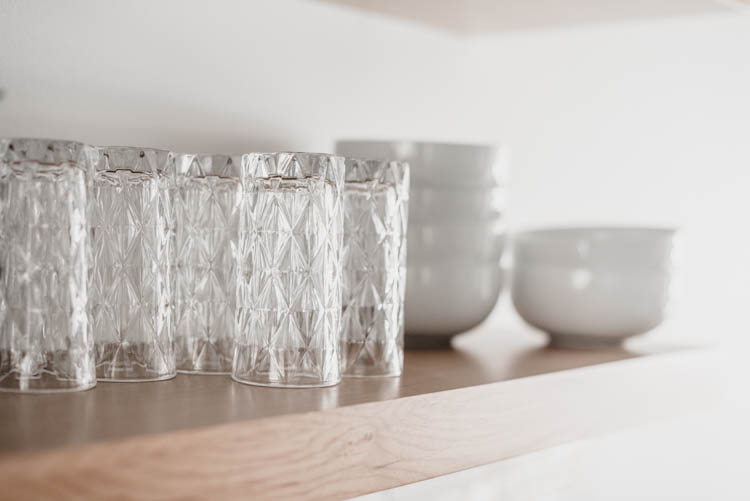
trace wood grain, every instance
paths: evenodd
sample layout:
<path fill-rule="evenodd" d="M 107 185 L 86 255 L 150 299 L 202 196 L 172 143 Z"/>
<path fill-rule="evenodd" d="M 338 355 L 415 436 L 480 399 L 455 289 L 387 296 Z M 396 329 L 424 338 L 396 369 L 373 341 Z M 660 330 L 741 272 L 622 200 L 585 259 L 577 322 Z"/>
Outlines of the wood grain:
<path fill-rule="evenodd" d="M 179 376 L 171 381 L 151 383 L 101 383 L 91 391 L 69 394 L 32 395 L 0 393 L 0 454 L 88 444 L 103 440 L 110 440 L 305 412 L 318 411 L 357 404 L 382 401 L 515 379 L 533 375 L 627 359 L 645 354 L 622 350 L 602 351 L 578 351 L 547 349 L 542 339 L 527 331 L 509 332 L 491 321 L 479 329 L 456 340 L 456 350 L 406 351 L 405 374 L 400 378 L 368 379 L 348 379 L 332 388 L 297 390 L 254 387 L 233 382 L 226 376 Z"/>
<path fill-rule="evenodd" d="M 397 486 L 493 462 L 581 438 L 593 436 L 710 404 L 717 399 L 722 382 L 715 353 L 702 350 L 687 350 L 484 384 L 310 412 L 292 413 L 194 429 L 132 437 L 128 439 L 39 452 L 23 452 L 0 458 L 0 498 L 17 499 L 93 497 L 107 499 L 340 499 Z M 304 391 L 287 393 L 302 398 Z"/>

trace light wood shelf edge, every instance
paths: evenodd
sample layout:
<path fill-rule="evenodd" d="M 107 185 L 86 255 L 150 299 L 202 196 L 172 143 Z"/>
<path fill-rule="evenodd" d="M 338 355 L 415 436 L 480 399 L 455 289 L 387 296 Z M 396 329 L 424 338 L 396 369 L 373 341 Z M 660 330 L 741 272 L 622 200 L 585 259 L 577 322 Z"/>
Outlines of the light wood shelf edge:
<path fill-rule="evenodd" d="M 706 350 L 685 350 L 507 381 L 316 412 L 275 417 L 34 453 L 23 453 L 0 457 L 0 498 L 14 499 L 102 497 L 124 499 L 165 498 L 268 499 L 341 499 L 398 486 L 494 462 L 579 439 L 595 436 L 714 403 L 722 386 L 717 352 Z"/>

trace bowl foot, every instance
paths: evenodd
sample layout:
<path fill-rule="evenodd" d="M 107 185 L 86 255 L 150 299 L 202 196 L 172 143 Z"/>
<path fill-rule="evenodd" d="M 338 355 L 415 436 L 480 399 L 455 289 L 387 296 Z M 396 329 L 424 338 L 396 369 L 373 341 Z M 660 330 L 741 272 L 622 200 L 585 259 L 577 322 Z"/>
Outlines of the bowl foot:
<path fill-rule="evenodd" d="M 566 334 L 548 333 L 549 339 L 549 348 L 584 349 L 593 350 L 606 349 L 621 348 L 626 338 L 627 337 L 604 337 L 570 334 Z"/>
<path fill-rule="evenodd" d="M 447 349 L 451 348 L 451 341 L 454 335 L 410 335 L 406 334 L 404 339 L 405 349 Z"/>

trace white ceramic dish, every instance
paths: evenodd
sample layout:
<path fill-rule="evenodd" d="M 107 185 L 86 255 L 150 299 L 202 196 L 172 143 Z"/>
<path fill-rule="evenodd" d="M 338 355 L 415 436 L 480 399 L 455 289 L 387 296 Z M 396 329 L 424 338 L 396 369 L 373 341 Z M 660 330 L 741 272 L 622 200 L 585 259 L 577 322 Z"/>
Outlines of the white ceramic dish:
<path fill-rule="evenodd" d="M 505 243 L 503 220 L 504 200 L 504 180 L 507 166 L 505 150 L 494 146 L 403 141 L 338 141 L 335 151 L 344 156 L 371 158 L 386 158 L 410 162 L 410 190 L 405 321 L 408 346 L 411 339 L 429 340 L 428 345 L 447 344 L 451 337 L 481 323 L 494 307 L 503 284 L 500 259 Z"/>
<path fill-rule="evenodd" d="M 500 261 L 506 242 L 505 225 L 502 219 L 497 218 L 494 220 L 468 224 L 440 224 L 434 225 L 409 222 L 407 240 L 408 244 L 407 259 L 409 266 L 420 266 L 428 260 L 460 258 L 480 262 Z"/>
<path fill-rule="evenodd" d="M 517 311 L 526 322 L 549 333 L 553 344 L 580 347 L 594 347 L 618 345 L 628 337 L 648 332 L 663 322 L 671 296 L 674 268 L 675 229 L 605 228 L 574 228 L 525 232 L 514 236 L 511 289 L 513 303 Z"/>
<path fill-rule="evenodd" d="M 500 263 L 474 263 L 470 261 L 457 260 L 452 262 L 444 261 L 408 267 L 407 278 L 405 310 L 405 329 L 408 336 L 432 338 L 441 337 L 447 342 L 454 335 L 472 328 L 481 323 L 495 307 L 504 282 Z"/>
<path fill-rule="evenodd" d="M 513 251 L 514 261 L 521 263 L 543 263 L 547 265 L 568 266 L 584 266 L 613 271 L 633 268 L 640 269 L 662 269 L 673 265 L 675 246 L 675 229 L 649 228 L 592 227 L 590 228 L 565 228 L 522 232 L 513 235 L 514 247 Z"/>
<path fill-rule="evenodd" d="M 500 187 L 478 188 L 447 188 L 415 187 L 410 190 L 409 213 L 410 223 L 448 223 L 497 219 L 504 213 L 506 203 L 505 196 L 505 189 Z"/>
<path fill-rule="evenodd" d="M 504 179 L 507 168 L 505 151 L 495 146 L 489 145 L 456 144 L 409 141 L 369 141 L 344 140 L 336 142 L 336 150 L 338 154 L 345 156 L 368 158 L 385 158 L 409 162 L 411 169 L 411 179 L 412 187 L 419 188 L 430 186 L 435 187 L 474 187 L 485 188 L 504 184 Z"/>

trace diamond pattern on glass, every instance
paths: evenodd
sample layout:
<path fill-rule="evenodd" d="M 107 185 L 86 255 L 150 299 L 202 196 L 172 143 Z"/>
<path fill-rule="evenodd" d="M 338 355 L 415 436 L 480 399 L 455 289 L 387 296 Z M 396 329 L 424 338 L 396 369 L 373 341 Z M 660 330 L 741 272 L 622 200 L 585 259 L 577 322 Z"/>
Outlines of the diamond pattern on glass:
<path fill-rule="evenodd" d="M 277 153 L 279 154 L 249 154 L 241 176 L 243 193 L 239 221 L 237 311 L 237 340 L 233 364 L 233 378 L 241 382 L 277 386 L 322 386 L 336 384 L 340 379 L 338 344 L 341 315 L 341 262 L 343 222 L 342 197 L 344 167 L 342 158 L 328 155 Z"/>
<path fill-rule="evenodd" d="M 86 317 L 87 287 L 86 177 L 94 152 L 82 144 L 64 141 L 20 140 L 0 140 L 0 390 L 23 391 L 65 391 L 86 389 L 95 385 L 94 352 Z"/>
<path fill-rule="evenodd" d="M 96 347 L 97 378 L 109 380 L 156 380 L 170 378 L 176 374 L 173 347 L 172 308 L 172 275 L 170 267 L 174 250 L 174 218 L 170 202 L 169 179 L 174 173 L 174 160 L 172 154 L 166 151 L 119 148 L 101 148 L 90 190 L 89 216 L 93 259 L 89 275 L 89 314 Z"/>
<path fill-rule="evenodd" d="M 408 164 L 390 161 L 348 159 L 346 163 L 344 198 L 343 298 L 341 342 L 341 358 L 342 370 L 346 376 L 397 376 L 402 373 L 403 365 L 404 302 L 406 267 L 406 234 L 408 214 L 409 171 Z"/>
<path fill-rule="evenodd" d="M 176 221 L 175 352 L 178 370 L 186 372 L 230 373 L 234 346 L 235 316 L 236 270 L 234 256 L 236 252 L 240 194 L 239 176 L 243 156 L 183 154 L 177 156 L 177 170 L 174 206 Z"/>

